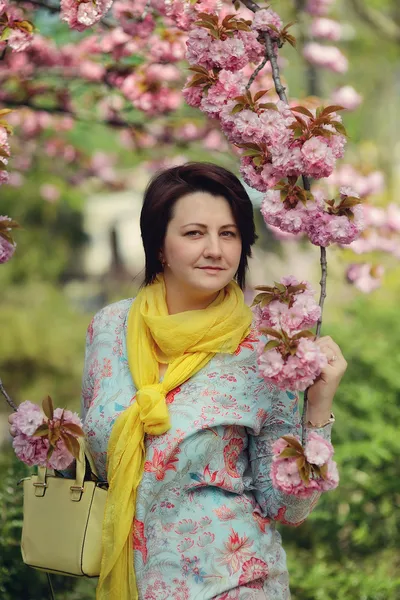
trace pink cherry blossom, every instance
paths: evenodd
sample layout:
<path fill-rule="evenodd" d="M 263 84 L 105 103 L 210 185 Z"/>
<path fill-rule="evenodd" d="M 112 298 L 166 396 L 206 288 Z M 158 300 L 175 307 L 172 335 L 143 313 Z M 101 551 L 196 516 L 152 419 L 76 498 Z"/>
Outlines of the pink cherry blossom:
<path fill-rule="evenodd" d="M 264 352 L 264 343 L 261 342 L 258 348 L 258 362 L 260 373 L 265 380 L 270 382 L 275 385 L 280 389 L 304 390 L 311 385 L 320 374 L 322 370 L 327 364 L 327 358 L 321 351 L 316 343 L 310 339 L 306 338 L 301 338 L 298 344 L 297 350 L 295 355 L 290 355 L 284 359 L 279 350 L 275 348 Z"/>
<path fill-rule="evenodd" d="M 58 187 L 52 184 L 42 184 L 39 189 L 40 194 L 42 198 L 51 203 L 53 203 L 57 201 L 60 197 L 60 191 Z"/>
<path fill-rule="evenodd" d="M 32 41 L 32 34 L 17 28 L 13 28 L 10 33 L 7 41 L 10 48 L 16 52 L 21 52 L 27 49 L 30 45 Z"/>
<path fill-rule="evenodd" d="M 342 106 L 348 110 L 354 110 L 359 107 L 363 100 L 362 96 L 356 92 L 356 90 L 351 85 L 347 85 L 336 89 L 332 94 L 331 99 L 332 103 L 338 105 Z"/>
<path fill-rule="evenodd" d="M 335 158 L 327 140 L 323 137 L 317 136 L 318 137 L 313 137 L 304 143 L 301 149 L 304 167 L 304 173 L 313 178 L 317 179 L 329 176 L 332 172 L 335 164 Z"/>
<path fill-rule="evenodd" d="M 3 264 L 10 260 L 14 253 L 16 248 L 16 243 L 12 243 L 7 240 L 2 236 L 0 236 L 0 264 Z M 0 215 L 0 222 L 6 222 L 13 220 L 9 217 Z M 0 171 L 0 184 L 1 182 L 1 173 L 7 173 L 4 171 Z M 8 227 L 6 229 L 9 233 L 12 229 Z M 6 179 L 4 183 L 8 180 Z"/>
<path fill-rule="evenodd" d="M 273 165 L 267 163 L 260 167 L 255 167 L 250 157 L 243 157 L 241 160 L 240 171 L 246 183 L 251 187 L 261 192 L 265 192 L 270 188 L 276 185 L 276 184 L 280 179 L 280 175 L 275 173 L 274 170 Z"/>
<path fill-rule="evenodd" d="M 305 459 L 311 467 L 311 474 L 308 483 L 302 480 L 300 475 L 298 461 L 297 463 L 298 456 L 289 457 L 285 458 L 281 456 L 282 451 L 290 447 L 289 443 L 281 437 L 273 443 L 272 448 L 274 454 L 270 472 L 273 485 L 276 489 L 283 493 L 304 498 L 313 496 L 315 492 L 320 492 L 330 490 L 336 488 L 339 482 L 339 476 L 336 463 L 332 459 L 334 451 L 332 445 L 321 436 L 313 431 L 309 431 L 304 452 Z M 324 477 L 317 474 L 313 467 L 321 467 L 327 464 L 327 471 Z"/>
<path fill-rule="evenodd" d="M 314 431 L 308 432 L 307 441 L 305 447 L 305 455 L 308 461 L 309 462 L 317 466 L 322 466 L 326 463 L 332 458 L 334 451 L 332 444 Z"/>
<path fill-rule="evenodd" d="M 47 453 L 49 449 L 49 444 L 48 440 L 41 437 L 35 438 L 19 433 L 14 437 L 12 442 L 17 458 L 29 466 L 39 465 L 40 466 L 46 466 Z"/>
<path fill-rule="evenodd" d="M 45 420 L 43 412 L 39 406 L 29 401 L 24 401 L 19 406 L 14 416 L 14 420 L 13 424 L 18 434 L 23 434 L 27 436 L 32 436 L 38 427 L 43 424 Z"/>
<path fill-rule="evenodd" d="M 336 0 L 308 0 L 305 7 L 305 11 L 313 15 L 319 16 L 324 15 L 328 12 L 331 6 Z"/>
<path fill-rule="evenodd" d="M 212 118 L 219 118 L 221 115 L 221 111 L 229 102 L 229 108 L 235 106 L 237 102 L 233 102 L 232 98 L 239 96 L 245 91 L 245 82 L 241 73 L 234 73 L 225 69 L 220 71 L 217 82 L 209 88 L 206 97 L 205 95 L 200 103 L 200 109 Z M 236 121 L 232 114 L 230 115 L 232 124 Z"/>
<path fill-rule="evenodd" d="M 277 32 L 270 28 L 271 25 L 275 27 L 276 29 L 281 30 L 283 26 L 282 21 L 277 13 L 272 10 L 268 8 L 266 9 L 261 9 L 255 13 L 251 27 L 256 30 L 261 31 L 267 31 L 270 35 L 272 39 L 277 38 L 278 36 Z"/>
<path fill-rule="evenodd" d="M 295 208 L 287 209 L 281 199 L 281 194 L 279 190 L 268 190 L 262 201 L 261 208 L 261 213 L 266 223 L 273 226 L 278 227 L 284 231 L 295 234 L 307 231 L 309 221 L 313 220 L 315 214 L 319 211 L 315 201 L 309 200 L 304 204 L 299 201 Z"/>
<path fill-rule="evenodd" d="M 287 441 L 282 438 L 280 438 L 273 443 L 271 448 L 274 455 L 279 456 L 283 450 L 284 450 L 289 447 Z"/>
<path fill-rule="evenodd" d="M 328 491 L 334 489 L 338 486 L 339 482 L 339 475 L 337 466 L 336 462 L 331 459 L 328 461 L 327 480 L 321 479 L 319 483 L 321 491 Z"/>
<path fill-rule="evenodd" d="M 48 467 L 57 470 L 61 470 L 65 469 L 73 462 L 74 458 L 66 447 L 62 440 L 58 440 L 56 447 L 53 452 L 48 462 Z"/>
<path fill-rule="evenodd" d="M 185 100 L 188 105 L 196 108 L 200 107 L 203 97 L 203 88 L 197 87 L 185 87 L 182 92 L 183 96 Z M 189 77 L 188 82 L 193 78 Z"/>
<path fill-rule="evenodd" d="M 326 68 L 338 73 L 345 73 L 348 68 L 348 60 L 337 47 L 324 45 L 314 42 L 308 42 L 303 48 L 303 55 L 307 61 L 319 67 Z"/>
<path fill-rule="evenodd" d="M 385 185 L 384 174 L 380 171 L 373 171 L 368 174 L 363 174 L 358 171 L 350 164 L 343 164 L 336 168 L 326 181 L 327 184 L 338 186 L 350 186 L 363 198 L 369 195 L 378 194 L 384 190 Z"/>
<path fill-rule="evenodd" d="M 340 41 L 342 34 L 342 26 L 338 22 L 331 19 L 325 18 L 317 18 L 312 21 L 310 31 L 311 35 L 314 37 L 327 39 L 331 41 Z"/>
<path fill-rule="evenodd" d="M 85 0 L 81 1 L 75 0 L 61 0 L 61 19 L 67 22 L 70 27 L 79 31 L 82 31 L 100 21 L 108 11 L 114 0 L 96 0 L 96 3 Z"/>
<path fill-rule="evenodd" d="M 369 293 L 380 287 L 382 283 L 382 278 L 384 274 L 384 267 L 381 265 L 374 265 L 367 263 L 356 263 L 350 265 L 347 270 L 347 278 L 350 283 L 353 283 L 356 288 L 365 293 Z"/>

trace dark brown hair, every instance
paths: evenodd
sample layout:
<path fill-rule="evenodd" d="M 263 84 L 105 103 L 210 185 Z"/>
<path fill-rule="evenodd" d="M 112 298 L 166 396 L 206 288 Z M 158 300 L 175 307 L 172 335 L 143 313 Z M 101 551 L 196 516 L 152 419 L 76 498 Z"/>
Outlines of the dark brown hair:
<path fill-rule="evenodd" d="M 245 278 L 248 267 L 248 259 L 251 255 L 251 247 L 257 238 L 255 228 L 252 203 L 245 189 L 237 177 L 232 173 L 224 168 L 211 163 L 203 162 L 188 162 L 183 165 L 167 169 L 156 174 L 146 188 L 140 220 L 141 233 L 145 254 L 145 276 L 144 285 L 152 284 L 157 274 L 164 270 L 160 261 L 160 251 L 163 246 L 168 223 L 173 218 L 173 207 L 177 200 L 185 195 L 198 191 L 204 191 L 216 196 L 222 196 L 228 201 L 241 236 L 242 246 L 241 258 L 235 278 L 242 291 L 245 286 Z"/>

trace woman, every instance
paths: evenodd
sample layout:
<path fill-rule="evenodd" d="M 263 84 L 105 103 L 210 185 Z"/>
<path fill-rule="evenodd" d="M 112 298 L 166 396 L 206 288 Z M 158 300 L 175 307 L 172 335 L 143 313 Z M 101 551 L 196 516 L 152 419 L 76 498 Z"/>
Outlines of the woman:
<path fill-rule="evenodd" d="M 141 217 L 141 230 L 146 260 L 144 286 L 136 298 L 123 300 L 104 308 L 95 316 L 88 329 L 83 388 L 83 416 L 86 436 L 100 475 L 110 484 L 103 530 L 103 560 L 96 598 L 155 600 L 161 599 L 190 600 L 287 600 L 290 596 L 285 556 L 276 522 L 297 525 L 304 521 L 318 500 L 318 493 L 306 500 L 284 495 L 273 488 L 270 480 L 271 444 L 282 435 L 301 435 L 297 398 L 292 392 L 281 392 L 265 382 L 258 374 L 256 347 L 261 338 L 252 323 L 252 313 L 245 304 L 243 294 L 247 262 L 256 238 L 251 201 L 237 178 L 226 169 L 207 163 L 192 163 L 166 170 L 155 177 L 146 190 Z M 317 341 L 330 363 L 309 391 L 308 428 L 330 440 L 332 399 L 347 366 L 339 348 L 328 336 Z"/>

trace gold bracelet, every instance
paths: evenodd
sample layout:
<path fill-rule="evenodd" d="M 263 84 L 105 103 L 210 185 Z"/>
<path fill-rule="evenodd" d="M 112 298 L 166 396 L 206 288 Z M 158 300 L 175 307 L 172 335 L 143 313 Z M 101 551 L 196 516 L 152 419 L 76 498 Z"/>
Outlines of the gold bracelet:
<path fill-rule="evenodd" d="M 330 424 L 333 424 L 335 421 L 335 417 L 333 413 L 331 413 L 331 415 L 329 419 L 325 422 L 323 423 L 318 423 L 316 424 L 310 421 L 308 421 L 307 426 L 311 428 L 322 428 Z"/>

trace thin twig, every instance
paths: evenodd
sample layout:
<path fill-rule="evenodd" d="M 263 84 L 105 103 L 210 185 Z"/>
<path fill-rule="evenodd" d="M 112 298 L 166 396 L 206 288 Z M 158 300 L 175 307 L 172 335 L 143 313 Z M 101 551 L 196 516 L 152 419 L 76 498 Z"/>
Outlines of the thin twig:
<path fill-rule="evenodd" d="M 248 91 L 258 74 L 264 67 L 269 60 L 268 56 L 265 56 L 262 62 L 263 63 L 260 63 L 251 76 L 248 83 L 247 84 L 245 89 Z"/>
<path fill-rule="evenodd" d="M 320 247 L 320 259 L 321 273 L 320 288 L 321 286 L 319 305 L 321 309 L 321 315 L 317 323 L 316 336 L 320 338 L 320 334 L 322 325 L 322 319 L 324 303 L 326 296 L 327 269 L 327 262 L 326 247 Z"/>
<path fill-rule="evenodd" d="M 2 393 L 10 407 L 15 411 L 17 411 L 18 408 L 6 391 L 2 382 L 0 378 L 0 392 Z"/>

